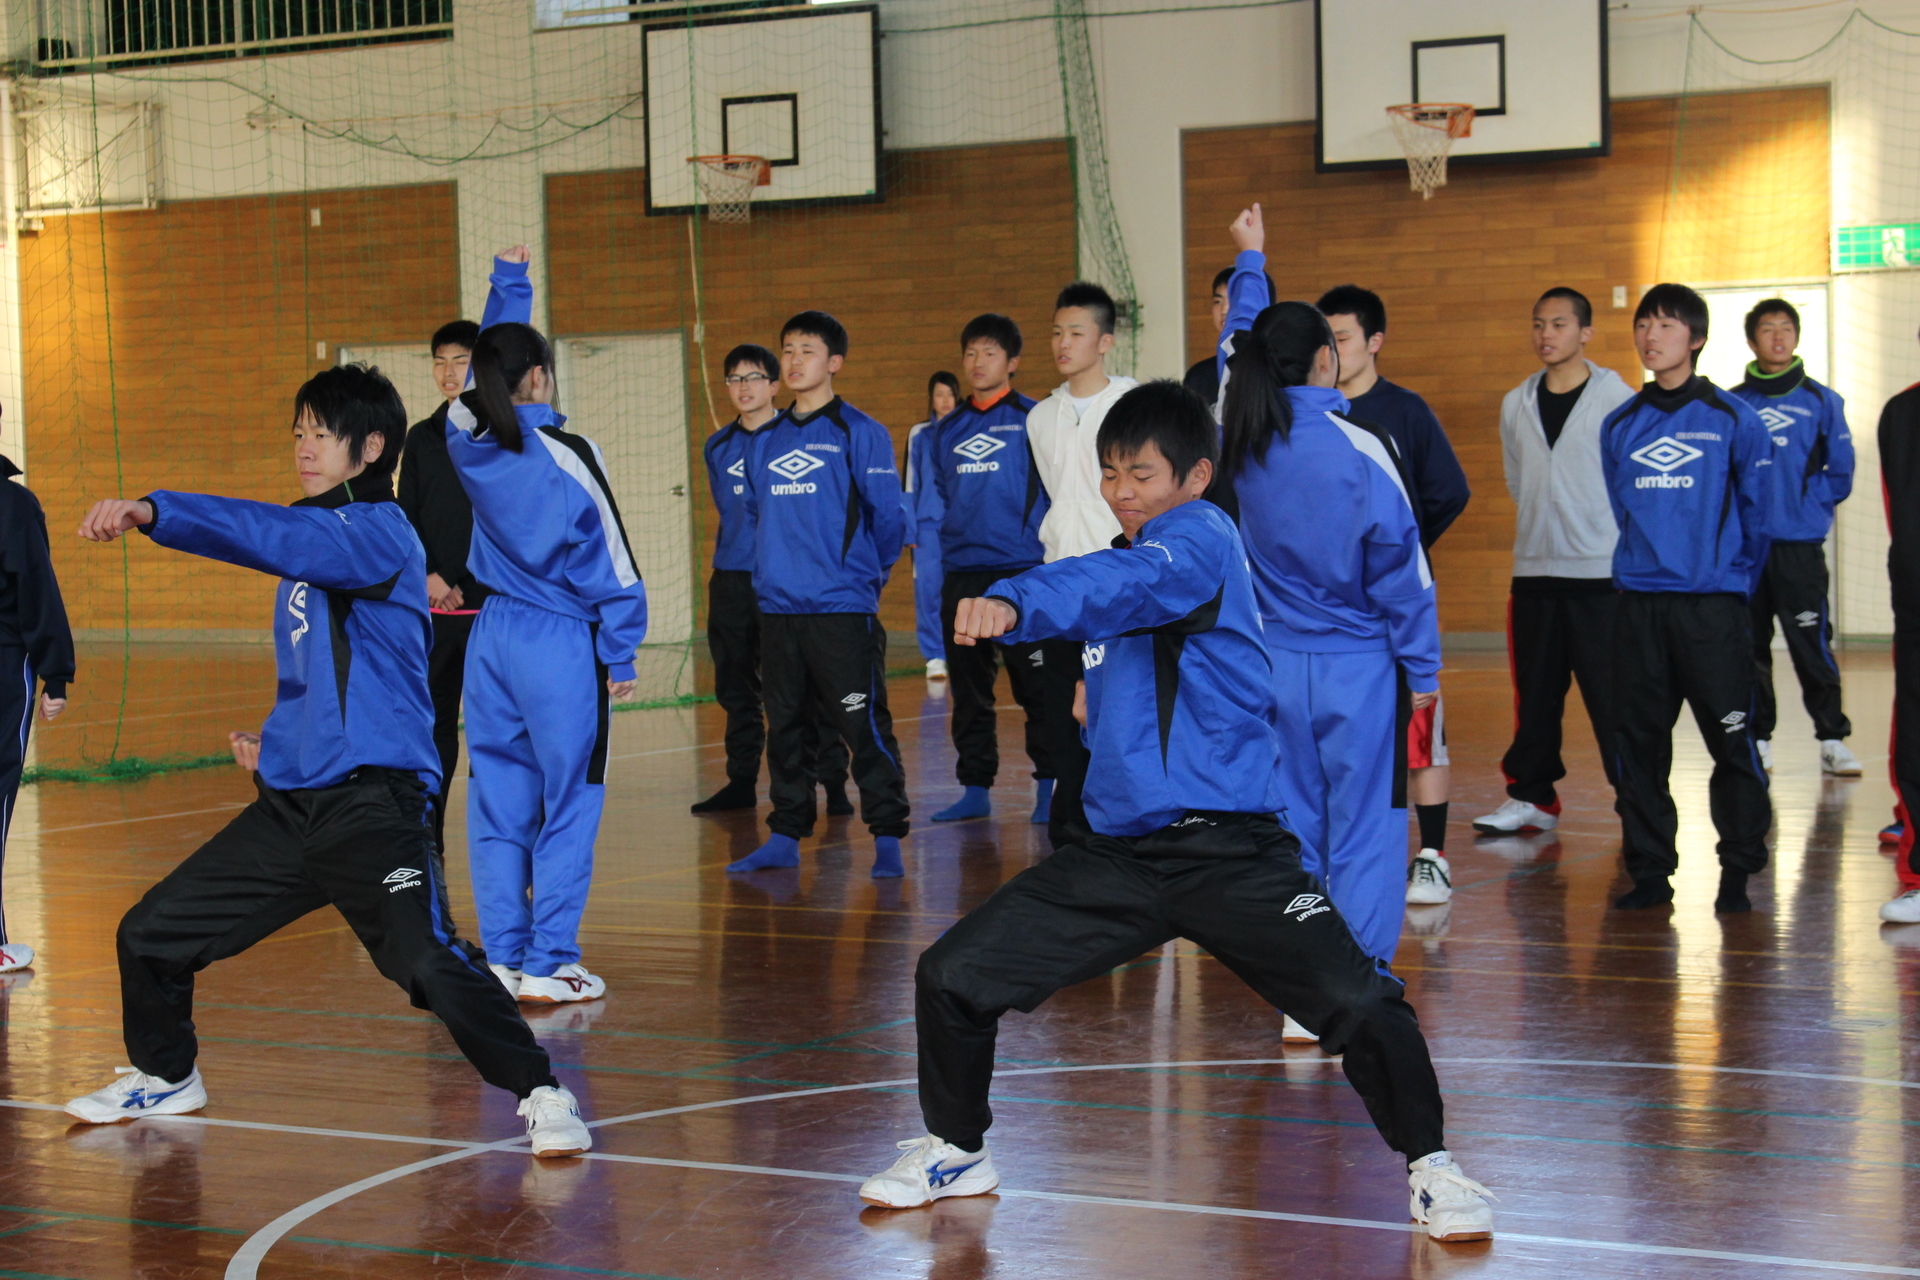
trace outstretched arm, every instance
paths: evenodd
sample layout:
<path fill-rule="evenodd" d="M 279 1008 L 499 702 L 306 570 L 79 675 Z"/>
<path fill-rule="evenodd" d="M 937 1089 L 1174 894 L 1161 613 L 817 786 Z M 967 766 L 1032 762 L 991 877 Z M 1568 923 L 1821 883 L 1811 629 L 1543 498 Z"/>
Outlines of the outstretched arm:
<path fill-rule="evenodd" d="M 405 568 L 408 548 L 369 521 L 341 510 L 295 507 L 207 495 L 158 491 L 141 500 L 107 499 L 95 503 L 81 523 L 79 537 L 108 543 L 137 527 L 161 545 L 331 590 L 356 591 L 392 581 Z"/>

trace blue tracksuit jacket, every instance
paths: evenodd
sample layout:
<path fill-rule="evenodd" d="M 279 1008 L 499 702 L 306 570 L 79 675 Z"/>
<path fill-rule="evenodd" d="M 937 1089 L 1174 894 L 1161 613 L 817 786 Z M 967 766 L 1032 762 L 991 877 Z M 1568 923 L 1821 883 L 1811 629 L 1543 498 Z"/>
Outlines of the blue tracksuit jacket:
<path fill-rule="evenodd" d="M 1771 438 L 1773 465 L 1763 473 L 1769 483 L 1772 540 L 1778 542 L 1823 542 L 1832 528 L 1835 508 L 1851 494 L 1855 454 L 1841 396 L 1807 376 L 1797 356 L 1791 366 L 1777 375 L 1764 375 L 1751 363 L 1745 380 L 1730 392 L 1754 408 Z"/>
<path fill-rule="evenodd" d="M 746 499 L 746 455 L 754 433 L 741 426 L 737 419 L 708 437 L 702 449 L 711 493 L 719 519 L 713 562 L 716 571 L 750 571 L 754 564 L 754 536 Z"/>
<path fill-rule="evenodd" d="M 1019 572 L 1046 560 L 1038 529 L 1050 506 L 1033 460 L 1026 432 L 1026 418 L 1036 401 L 1012 390 L 984 411 L 967 399 L 934 428 L 938 437 L 932 449 L 933 477 L 944 511 L 940 541 L 945 570 Z"/>
<path fill-rule="evenodd" d="M 1343 417 L 1348 401 L 1334 388 L 1287 387 L 1294 417 L 1288 440 L 1277 441 L 1234 480 L 1234 490 L 1268 643 L 1295 651 L 1327 653 L 1390 650 L 1416 693 L 1436 689 L 1440 660 L 1435 588 L 1390 436 Z"/>
<path fill-rule="evenodd" d="M 934 554 L 938 554 L 938 535 L 946 513 L 934 476 L 933 450 L 937 439 L 937 422 L 930 421 L 916 425 L 909 430 L 906 471 L 903 476 L 903 501 L 909 533 L 918 548 L 924 552 L 928 549 L 930 537 Z"/>
<path fill-rule="evenodd" d="M 148 495 L 157 516 L 143 531 L 161 545 L 279 576 L 273 624 L 278 678 L 277 700 L 263 731 L 258 774 L 267 786 L 279 790 L 333 787 L 362 765 L 411 771 L 435 793 L 439 790 L 439 759 L 432 740 L 433 710 L 427 687 L 427 656 L 433 640 L 426 600 L 424 551 L 386 481 L 367 481 L 355 495 L 353 481 L 287 508 L 254 501 L 168 491 Z"/>
<path fill-rule="evenodd" d="M 1770 542 L 1769 477 L 1773 448 L 1759 417 L 1748 404 L 1697 375 L 1671 393 L 1652 382 L 1610 414 L 1602 425 L 1602 467 L 1620 535 L 1614 555 L 1613 578 L 1618 589 L 1645 592 L 1736 593 L 1746 597 L 1766 561 Z"/>
<path fill-rule="evenodd" d="M 837 397 L 811 415 L 796 415 L 791 406 L 756 433 L 749 447 L 746 471 L 748 508 L 755 532 L 754 586 L 762 612 L 786 614 L 877 613 L 880 591 L 903 546 L 905 527 L 902 498 L 891 438 L 883 425 Z"/>
<path fill-rule="evenodd" d="M 1177 821 L 1190 810 L 1273 813 L 1280 807 L 1275 774 L 1278 755 L 1271 667 L 1239 533 L 1221 508 L 1203 500 L 1185 503 L 1147 522 L 1133 543 L 1044 565 L 992 585 L 986 594 L 1008 601 L 1019 613 L 1018 625 L 1002 639 L 1010 645 L 1046 639 L 1082 640 L 1087 689 L 1089 764 L 1083 800 L 1093 830 L 1111 836 L 1141 836 Z"/>

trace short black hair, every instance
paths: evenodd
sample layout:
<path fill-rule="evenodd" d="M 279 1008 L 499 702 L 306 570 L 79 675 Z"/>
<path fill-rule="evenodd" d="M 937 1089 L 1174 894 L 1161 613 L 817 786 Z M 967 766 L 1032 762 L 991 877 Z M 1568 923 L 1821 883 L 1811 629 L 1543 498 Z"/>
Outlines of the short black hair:
<path fill-rule="evenodd" d="M 437 353 L 443 346 L 456 346 L 471 352 L 477 344 L 480 332 L 478 324 L 472 321 L 462 319 L 449 322 L 439 327 L 432 336 L 429 353 Z"/>
<path fill-rule="evenodd" d="M 1703 347 L 1709 333 L 1709 312 L 1704 299 L 1693 288 L 1677 283 L 1661 283 L 1651 286 L 1642 297 L 1634 313 L 1636 326 L 1641 320 L 1659 317 L 1671 318 L 1685 324 L 1689 331 L 1690 339 L 1698 339 Z M 1699 349 L 1692 351 L 1693 362 L 1697 365 Z"/>
<path fill-rule="evenodd" d="M 1535 308 L 1551 299 L 1564 299 L 1571 305 L 1582 328 L 1592 327 L 1592 307 L 1589 299 L 1578 291 L 1566 286 L 1557 286 L 1547 290 L 1536 300 Z"/>
<path fill-rule="evenodd" d="M 1062 289 L 1056 299 L 1054 311 L 1070 308 L 1086 309 L 1091 313 L 1102 333 L 1114 333 L 1117 315 L 1116 304 L 1106 289 L 1092 282 L 1076 281 Z"/>
<path fill-rule="evenodd" d="M 1759 301 L 1747 314 L 1744 321 L 1745 336 L 1750 343 L 1755 340 L 1759 323 L 1767 314 L 1784 314 L 1790 319 L 1797 334 L 1802 330 L 1801 317 L 1794 305 L 1782 298 L 1775 297 Z"/>
<path fill-rule="evenodd" d="M 1010 317 L 996 313 L 985 313 L 974 318 L 964 327 L 960 337 L 960 344 L 963 351 L 977 339 L 991 339 L 1011 358 L 1020 356 L 1024 340 L 1019 327 Z"/>
<path fill-rule="evenodd" d="M 1329 318 L 1339 315 L 1353 315 L 1360 324 L 1364 336 L 1368 338 L 1385 331 L 1387 324 L 1386 312 L 1383 301 L 1376 293 L 1353 284 L 1342 284 L 1326 291 L 1316 303 L 1316 309 Z"/>
<path fill-rule="evenodd" d="M 355 363 L 324 369 L 301 386 L 294 399 L 293 420 L 296 426 L 304 413 L 311 412 L 327 431 L 347 441 L 350 461 L 360 464 L 368 436 L 378 432 L 384 437 L 380 455 L 367 463 L 365 474 L 377 478 L 391 475 L 396 468 L 408 425 L 406 410 L 394 385 L 376 367 Z"/>
<path fill-rule="evenodd" d="M 736 346 L 727 353 L 723 365 L 723 375 L 730 376 L 736 368 L 743 364 L 756 366 L 767 375 L 770 381 L 779 381 L 779 362 L 772 352 L 760 344 L 744 343 Z"/>
<path fill-rule="evenodd" d="M 1216 292 L 1228 285 L 1236 271 L 1235 267 L 1227 267 L 1218 272 L 1214 278 L 1211 288 L 1211 292 Z M 1262 271 L 1267 287 L 1268 306 L 1272 304 L 1277 298 L 1277 288 L 1269 272 Z"/>
<path fill-rule="evenodd" d="M 1101 463 L 1135 456 L 1151 443 L 1173 468 L 1176 483 L 1184 483 L 1201 460 L 1217 460 L 1217 429 L 1209 409 L 1197 394 L 1173 380 L 1161 379 L 1145 382 L 1127 391 L 1109 409 L 1098 432 L 1096 447 Z"/>
<path fill-rule="evenodd" d="M 830 356 L 844 357 L 848 354 L 849 344 L 847 332 L 843 325 L 830 314 L 816 310 L 807 310 L 793 316 L 782 326 L 780 337 L 783 344 L 786 337 L 796 333 L 817 338 L 824 342 Z"/>

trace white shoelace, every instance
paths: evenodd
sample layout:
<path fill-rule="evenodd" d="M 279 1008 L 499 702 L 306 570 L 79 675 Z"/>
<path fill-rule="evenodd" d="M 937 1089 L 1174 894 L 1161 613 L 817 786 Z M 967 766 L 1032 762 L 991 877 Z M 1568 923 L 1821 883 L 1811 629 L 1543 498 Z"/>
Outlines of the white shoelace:
<path fill-rule="evenodd" d="M 1458 1189 L 1481 1197 L 1492 1202 L 1498 1202 L 1498 1197 L 1482 1185 L 1462 1173 L 1457 1166 L 1450 1165 L 1437 1169 L 1424 1169 L 1417 1175 L 1423 1179 L 1423 1189 L 1431 1191 L 1431 1181 L 1439 1181 L 1447 1183 Z"/>

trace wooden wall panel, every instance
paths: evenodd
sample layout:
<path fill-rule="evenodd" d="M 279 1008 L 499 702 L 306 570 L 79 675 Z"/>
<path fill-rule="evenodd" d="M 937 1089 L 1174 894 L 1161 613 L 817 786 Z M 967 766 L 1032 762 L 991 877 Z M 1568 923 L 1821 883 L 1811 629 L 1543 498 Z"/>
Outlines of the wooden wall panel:
<path fill-rule="evenodd" d="M 1017 320 L 1028 344 L 1016 386 L 1038 398 L 1057 384 L 1047 349 L 1053 297 L 1075 272 L 1073 180 L 1064 142 L 1041 143 L 888 154 L 885 203 L 841 207 L 756 210 L 748 226 L 694 225 L 708 368 L 699 367 L 700 347 L 689 342 L 690 457 L 697 498 L 699 580 L 704 583 L 714 534 L 713 510 L 699 463 L 700 442 L 717 424 L 707 413 L 709 389 L 721 424 L 732 418 L 716 364 L 734 344 L 751 341 L 777 348 L 778 326 L 796 311 L 813 308 L 833 313 L 850 331 L 850 357 L 835 386 L 847 399 L 891 428 L 899 454 L 909 427 L 924 416 L 926 379 L 937 369 L 959 370 L 958 331 L 976 313 L 1000 310 Z M 557 336 L 682 329 L 692 332 L 695 320 L 687 218 L 645 216 L 641 170 L 551 176 L 546 182 L 552 325 Z M 911 581 L 904 558 L 883 596 L 882 619 L 898 640 L 912 629 Z"/>
<path fill-rule="evenodd" d="M 111 549 L 80 543 L 72 532 L 86 503 L 98 497 L 168 488 L 210 491 L 282 503 L 297 498 L 288 433 L 293 393 L 343 343 L 423 342 L 459 309 L 453 186 L 433 185 L 168 204 L 154 211 L 48 218 L 41 233 L 23 238 L 21 252 L 29 483 L 47 509 L 56 564 L 75 627 L 111 631 L 130 624 L 137 633 L 263 631 L 271 594 L 257 574 L 162 550 L 137 537 Z"/>
<path fill-rule="evenodd" d="M 1188 132 L 1182 149 L 1191 360 L 1212 349 L 1207 302 L 1211 277 L 1233 258 L 1225 227 L 1248 201 L 1263 202 L 1271 269 L 1280 297 L 1313 300 L 1331 285 L 1352 281 L 1382 294 L 1390 322 L 1379 366 L 1384 375 L 1426 396 L 1443 422 L 1473 486 L 1473 502 L 1434 550 L 1444 630 L 1459 632 L 1503 631 L 1515 515 L 1502 475 L 1497 415 L 1503 394 L 1538 367 L 1530 346 L 1530 306 L 1548 286 L 1572 285 L 1595 303 L 1595 339 L 1588 354 L 1636 385 L 1642 378 L 1631 344 L 1631 309 L 1644 286 L 1666 278 L 1705 283 L 1824 275 L 1828 230 L 1828 112 L 1824 87 L 1614 103 L 1612 157 L 1551 163 L 1454 167 L 1451 184 L 1425 202 L 1408 189 L 1404 170 L 1316 175 L 1311 123 Z M 1614 286 L 1627 286 L 1628 308 L 1611 306 Z M 1741 342 L 1735 333 L 1712 335 L 1711 342 Z"/>

